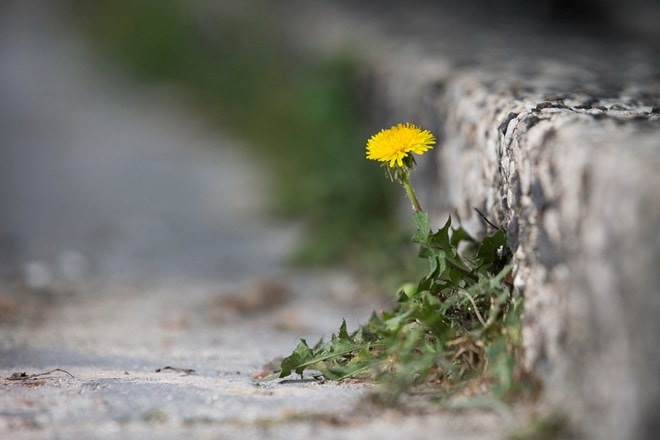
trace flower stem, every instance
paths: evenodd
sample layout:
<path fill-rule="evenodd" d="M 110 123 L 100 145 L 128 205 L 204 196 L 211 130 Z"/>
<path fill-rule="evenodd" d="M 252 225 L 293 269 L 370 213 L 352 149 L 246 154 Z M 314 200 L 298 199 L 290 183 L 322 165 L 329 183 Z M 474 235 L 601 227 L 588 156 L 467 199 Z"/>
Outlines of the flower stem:
<path fill-rule="evenodd" d="M 408 171 L 407 173 L 402 173 L 403 175 L 401 181 L 406 191 L 407 195 L 410 200 L 412 204 L 412 208 L 417 212 L 423 212 L 422 208 L 417 198 L 414 190 L 410 182 L 409 175 Z"/>

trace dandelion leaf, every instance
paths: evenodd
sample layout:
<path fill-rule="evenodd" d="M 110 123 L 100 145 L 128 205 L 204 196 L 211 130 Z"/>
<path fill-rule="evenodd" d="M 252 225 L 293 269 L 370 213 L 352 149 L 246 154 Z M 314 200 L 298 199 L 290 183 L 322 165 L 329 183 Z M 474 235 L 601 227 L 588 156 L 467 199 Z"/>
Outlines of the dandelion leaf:
<path fill-rule="evenodd" d="M 291 355 L 282 360 L 281 365 L 281 371 L 279 377 L 282 378 L 289 376 L 293 370 L 298 374 L 301 374 L 309 363 L 314 357 L 314 354 L 312 350 L 308 345 L 305 339 L 302 339 L 298 345 L 294 350 Z"/>

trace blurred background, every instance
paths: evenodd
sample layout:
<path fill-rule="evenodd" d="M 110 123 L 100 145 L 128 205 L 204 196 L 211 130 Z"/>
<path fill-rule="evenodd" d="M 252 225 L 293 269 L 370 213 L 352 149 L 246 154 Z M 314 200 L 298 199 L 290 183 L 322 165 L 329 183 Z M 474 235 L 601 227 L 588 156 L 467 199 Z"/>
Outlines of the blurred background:
<path fill-rule="evenodd" d="M 364 133 L 356 64 L 349 54 L 306 59 L 285 43 L 282 31 L 269 15 L 268 5 L 260 2 L 193 3 L 178 1 L 127 0 L 105 4 L 77 1 L 3 2 L 0 59 L 1 130 L 0 173 L 0 274 L 5 282 L 23 282 L 36 289 L 90 278 L 175 277 L 239 277 L 246 272 L 273 271 L 282 259 L 311 264 L 336 262 L 374 244 L 375 231 L 389 230 L 393 225 L 390 213 L 395 201 L 377 169 L 363 159 Z"/>
<path fill-rule="evenodd" d="M 350 46 L 334 51 L 312 50 L 288 31 L 303 9 L 315 8 L 305 2 L 144 0 L 93 2 L 81 0 L 4 0 L 0 6 L 0 275 L 5 282 L 23 282 L 40 289 L 58 281 L 108 275 L 126 277 L 149 273 L 159 276 L 231 276 L 260 263 L 267 272 L 283 257 L 302 264 L 338 264 L 361 267 L 364 272 L 378 277 L 400 267 L 409 232 L 395 220 L 401 197 L 396 186 L 384 181 L 381 169 L 364 159 L 364 142 L 380 123 L 368 118 L 369 76 Z M 658 46 L 660 8 L 652 1 L 635 0 L 624 4 L 612 1 L 497 1 L 447 2 L 427 0 L 392 1 L 342 1 L 338 4 L 372 19 L 400 17 L 403 22 L 421 14 L 431 18 L 451 14 L 492 26 L 560 29 L 600 38 L 623 38 Z"/>

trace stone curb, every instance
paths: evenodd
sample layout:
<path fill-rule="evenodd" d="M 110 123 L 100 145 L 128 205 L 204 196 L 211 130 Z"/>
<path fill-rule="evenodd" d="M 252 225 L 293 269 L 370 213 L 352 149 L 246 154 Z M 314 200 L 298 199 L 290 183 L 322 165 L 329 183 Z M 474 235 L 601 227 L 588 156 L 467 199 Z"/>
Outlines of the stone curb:
<path fill-rule="evenodd" d="M 450 21 L 455 17 L 425 14 L 421 11 L 381 11 L 329 8 L 319 13 L 317 7 L 302 18 L 296 33 L 308 28 L 305 44 L 316 50 L 352 49 L 366 66 L 370 101 L 376 128 L 403 121 L 415 122 L 440 134 L 435 165 L 426 160 L 417 174 L 419 191 L 439 223 L 448 212 L 457 211 L 469 228 L 478 233 L 484 228 L 473 209 L 480 208 L 506 229 L 514 256 L 516 291 L 525 297 L 524 329 L 525 363 L 544 383 L 543 401 L 550 411 L 565 413 L 585 438 L 650 438 L 660 430 L 655 414 L 660 403 L 660 349 L 654 337 L 660 333 L 660 243 L 656 226 L 660 225 L 660 85 L 656 55 L 636 45 L 601 43 L 558 34 L 544 40 L 522 28 L 516 37 Z M 483 31 L 488 47 L 479 47 L 467 36 Z M 453 46 L 462 45 L 468 61 Z M 421 19 L 438 24 L 424 27 Z M 450 30 L 440 29 L 451 22 Z"/>

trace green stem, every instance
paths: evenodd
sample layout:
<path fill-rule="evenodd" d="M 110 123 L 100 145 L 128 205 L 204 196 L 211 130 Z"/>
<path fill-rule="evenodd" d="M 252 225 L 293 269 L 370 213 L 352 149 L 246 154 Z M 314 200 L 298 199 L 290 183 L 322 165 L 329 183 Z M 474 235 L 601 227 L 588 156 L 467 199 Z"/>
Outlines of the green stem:
<path fill-rule="evenodd" d="M 404 172 L 401 180 L 408 197 L 412 204 L 412 208 L 417 212 L 422 212 L 423 210 L 417 198 L 414 190 L 410 182 L 409 173 Z"/>

